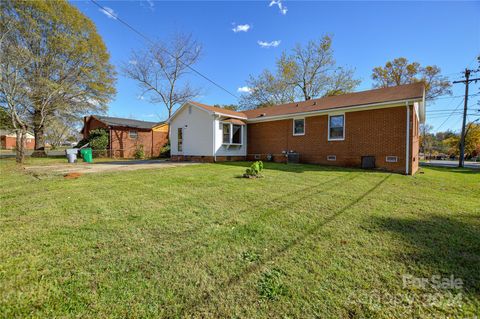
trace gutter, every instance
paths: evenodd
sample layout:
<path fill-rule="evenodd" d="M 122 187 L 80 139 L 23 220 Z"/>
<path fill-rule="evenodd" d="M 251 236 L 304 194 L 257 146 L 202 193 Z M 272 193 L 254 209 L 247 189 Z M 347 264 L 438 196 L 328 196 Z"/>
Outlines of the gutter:
<path fill-rule="evenodd" d="M 406 163 L 405 174 L 408 175 L 409 175 L 409 171 L 410 151 L 410 110 L 408 101 L 405 102 L 406 106 L 406 153 Z"/>

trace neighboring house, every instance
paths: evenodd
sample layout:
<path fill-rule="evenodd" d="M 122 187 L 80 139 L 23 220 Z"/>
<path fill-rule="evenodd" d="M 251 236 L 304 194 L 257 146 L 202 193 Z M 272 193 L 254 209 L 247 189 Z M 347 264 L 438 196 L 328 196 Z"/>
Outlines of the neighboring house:
<path fill-rule="evenodd" d="M 93 115 L 84 118 L 84 125 L 81 131 L 84 138 L 88 137 L 90 131 L 98 128 L 102 128 L 107 130 L 109 134 L 109 144 L 108 149 L 111 157 L 130 158 L 134 157 L 135 151 L 142 146 L 146 157 L 159 157 L 162 147 L 166 145 L 168 141 L 168 124 L 164 122 L 150 122 L 130 119 Z"/>
<path fill-rule="evenodd" d="M 0 130 L 0 149 L 15 149 L 16 145 L 16 132 L 12 130 Z M 25 149 L 29 150 L 34 149 L 35 142 L 34 135 L 28 132 L 27 132 L 26 136 L 25 145 Z"/>
<path fill-rule="evenodd" d="M 340 166 L 373 168 L 413 175 L 418 169 L 419 123 L 423 123 L 425 118 L 425 92 L 423 82 L 395 87 L 384 88 L 262 108 L 241 112 L 237 112 L 189 101 L 176 111 L 169 120 L 170 128 L 171 155 L 173 160 L 220 161 L 253 159 L 271 160 L 284 163 L 288 158 L 297 159 L 301 162 Z"/>

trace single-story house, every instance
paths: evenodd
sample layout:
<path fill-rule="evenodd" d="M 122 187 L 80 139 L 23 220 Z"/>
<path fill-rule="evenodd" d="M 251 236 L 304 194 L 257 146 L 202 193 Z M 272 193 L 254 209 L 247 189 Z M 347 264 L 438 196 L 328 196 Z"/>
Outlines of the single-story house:
<path fill-rule="evenodd" d="M 82 129 L 83 138 L 87 138 L 91 130 L 102 128 L 108 131 L 109 135 L 109 141 L 108 150 L 111 157 L 129 158 L 133 158 L 135 153 L 138 148 L 143 147 L 144 152 L 146 157 L 159 157 L 162 147 L 166 145 L 168 141 L 168 124 L 165 122 L 152 122 L 96 115 L 84 117 L 84 125 Z"/>
<path fill-rule="evenodd" d="M 411 84 L 352 93 L 238 112 L 194 102 L 185 103 L 169 118 L 171 151 L 172 160 L 216 161 L 251 160 L 259 159 L 280 162 L 287 161 L 351 167 L 376 168 L 406 174 L 413 174 L 418 170 L 419 134 L 419 124 L 425 121 L 425 88 L 423 83 Z"/>
<path fill-rule="evenodd" d="M 0 149 L 15 149 L 16 145 L 16 132 L 12 130 L 0 130 Z M 25 149 L 30 150 L 34 149 L 35 141 L 34 135 L 32 133 L 28 132 L 27 132 L 26 136 L 25 145 Z"/>

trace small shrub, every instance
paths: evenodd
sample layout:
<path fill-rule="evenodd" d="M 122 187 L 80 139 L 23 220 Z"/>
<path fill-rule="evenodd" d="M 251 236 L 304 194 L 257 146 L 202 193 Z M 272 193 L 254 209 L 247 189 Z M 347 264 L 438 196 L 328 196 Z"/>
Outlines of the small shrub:
<path fill-rule="evenodd" d="M 169 142 L 161 148 L 160 153 L 160 157 L 163 158 L 169 158 L 170 156 L 170 144 Z"/>
<path fill-rule="evenodd" d="M 243 260 L 252 263 L 260 260 L 260 256 L 258 253 L 251 251 L 247 251 L 249 250 L 242 252 L 241 257 Z"/>
<path fill-rule="evenodd" d="M 144 159 L 145 157 L 144 147 L 141 143 L 140 145 L 137 145 L 134 154 L 134 158 L 137 159 Z"/>
<path fill-rule="evenodd" d="M 245 172 L 244 177 L 251 178 L 255 178 L 262 177 L 261 173 L 263 170 L 263 162 L 261 161 L 257 161 L 253 163 L 252 164 L 249 168 L 247 168 Z"/>
<path fill-rule="evenodd" d="M 273 268 L 272 270 L 262 273 L 260 278 L 258 282 L 258 291 L 261 297 L 270 300 L 277 300 L 280 296 L 284 296 L 287 294 L 287 290 L 286 286 L 282 283 L 282 277 L 287 274 L 279 268 Z"/>

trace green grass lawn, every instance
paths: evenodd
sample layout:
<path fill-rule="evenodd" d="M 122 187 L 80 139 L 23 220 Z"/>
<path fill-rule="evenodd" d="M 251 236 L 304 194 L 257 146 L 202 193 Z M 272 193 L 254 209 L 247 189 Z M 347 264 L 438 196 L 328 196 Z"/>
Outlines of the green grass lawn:
<path fill-rule="evenodd" d="M 468 170 L 423 168 L 421 174 L 411 177 L 394 174 L 307 165 L 266 164 L 263 179 L 239 179 L 247 163 L 207 164 L 161 169 L 84 175 L 74 180 L 47 174 L 35 177 L 15 167 L 11 160 L 2 160 L 1 164 L 0 261 L 0 313 L 3 318 L 26 317 L 72 317 L 85 318 L 124 317 L 314 318 L 472 317 L 480 311 L 480 173 Z M 462 285 L 448 288 L 437 287 L 431 282 L 451 275 L 462 280 Z M 430 284 L 423 286 L 403 282 L 405 276 L 428 279 Z"/>

